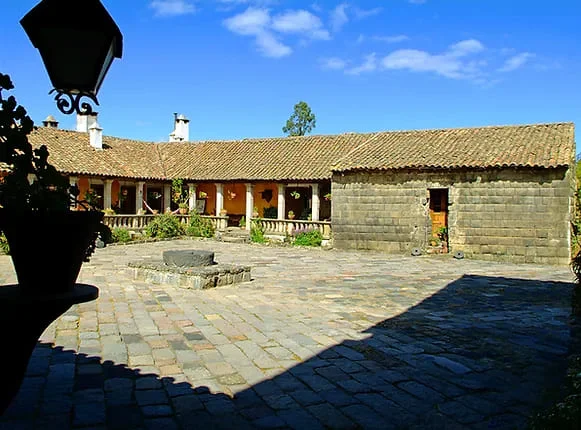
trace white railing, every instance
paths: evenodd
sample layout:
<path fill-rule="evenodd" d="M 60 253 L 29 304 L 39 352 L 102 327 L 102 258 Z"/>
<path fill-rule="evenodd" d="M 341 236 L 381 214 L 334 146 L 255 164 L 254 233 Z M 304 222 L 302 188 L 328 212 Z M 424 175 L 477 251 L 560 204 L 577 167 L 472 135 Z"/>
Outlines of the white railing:
<path fill-rule="evenodd" d="M 145 229 L 147 226 L 156 215 L 104 215 L 103 223 L 112 229 L 117 228 L 124 228 L 131 231 L 139 232 Z M 228 216 L 200 216 L 211 221 L 216 231 L 225 231 L 228 223 Z M 182 224 L 189 224 L 190 216 L 177 214 L 176 216 Z"/>
<path fill-rule="evenodd" d="M 287 234 L 291 234 L 297 230 L 319 230 L 324 238 L 322 239 L 331 239 L 331 222 L 323 221 L 288 220 L 261 218 L 252 218 L 252 221 L 256 222 L 263 230 L 265 234 L 269 234 L 285 236 Z"/>

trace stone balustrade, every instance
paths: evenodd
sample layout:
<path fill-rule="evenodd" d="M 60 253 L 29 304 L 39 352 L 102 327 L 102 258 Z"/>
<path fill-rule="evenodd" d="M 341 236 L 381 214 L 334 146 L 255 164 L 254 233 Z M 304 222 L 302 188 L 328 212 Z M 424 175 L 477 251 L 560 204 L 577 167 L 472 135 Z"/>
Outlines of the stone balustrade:
<path fill-rule="evenodd" d="M 290 220 L 273 219 L 262 218 L 254 218 L 251 220 L 255 222 L 263 229 L 265 234 L 285 236 L 287 234 L 291 235 L 293 231 L 300 230 L 313 230 L 317 229 L 321 232 L 323 239 L 327 240 L 331 238 L 331 222 L 323 221 Z"/>
<path fill-rule="evenodd" d="M 148 215 L 119 215 L 105 215 L 103 219 L 103 223 L 112 229 L 117 228 L 124 228 L 131 231 L 142 232 L 156 215 L 146 214 Z M 228 223 L 228 216 L 201 216 L 202 218 L 209 219 L 212 223 L 216 231 L 225 231 Z M 176 214 L 175 216 L 179 219 L 182 224 L 189 224 L 190 220 L 190 215 L 186 215 Z"/>

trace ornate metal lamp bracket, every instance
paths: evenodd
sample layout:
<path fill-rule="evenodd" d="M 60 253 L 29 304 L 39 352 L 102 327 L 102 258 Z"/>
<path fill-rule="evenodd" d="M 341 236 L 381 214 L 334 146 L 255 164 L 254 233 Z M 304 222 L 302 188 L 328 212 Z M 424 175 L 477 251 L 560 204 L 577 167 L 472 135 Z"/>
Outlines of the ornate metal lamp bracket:
<path fill-rule="evenodd" d="M 82 98 L 86 97 L 86 98 L 99 107 L 99 103 L 95 95 L 86 92 L 82 92 L 75 94 L 54 89 L 48 94 L 56 93 L 55 99 L 58 109 L 64 114 L 68 115 L 75 112 L 82 115 L 89 115 L 94 113 L 93 106 L 87 101 L 81 102 Z"/>

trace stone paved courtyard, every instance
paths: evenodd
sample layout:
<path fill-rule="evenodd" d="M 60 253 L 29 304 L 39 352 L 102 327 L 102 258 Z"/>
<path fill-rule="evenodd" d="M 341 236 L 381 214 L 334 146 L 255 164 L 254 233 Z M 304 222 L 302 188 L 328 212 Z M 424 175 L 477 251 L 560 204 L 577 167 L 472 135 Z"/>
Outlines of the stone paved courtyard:
<path fill-rule="evenodd" d="M 113 246 L 97 251 L 90 263 L 85 264 L 79 281 L 100 286 L 99 300 L 73 307 L 45 332 L 37 346 L 19 395 L 0 422 L 0 429 L 130 429 L 359 428 L 508 429 L 525 427 L 530 413 L 549 399 L 564 375 L 570 336 L 568 321 L 572 277 L 567 268 L 498 264 L 441 257 L 399 257 L 380 254 L 285 248 L 186 240 L 127 246 Z M 252 265 L 253 282 L 204 291 L 194 291 L 136 281 L 126 262 L 161 256 L 163 249 L 215 249 L 217 262 Z M 0 256 L 0 282 L 15 282 L 10 257 Z M 1 353 L 9 353 L 10 345 L 4 345 Z"/>

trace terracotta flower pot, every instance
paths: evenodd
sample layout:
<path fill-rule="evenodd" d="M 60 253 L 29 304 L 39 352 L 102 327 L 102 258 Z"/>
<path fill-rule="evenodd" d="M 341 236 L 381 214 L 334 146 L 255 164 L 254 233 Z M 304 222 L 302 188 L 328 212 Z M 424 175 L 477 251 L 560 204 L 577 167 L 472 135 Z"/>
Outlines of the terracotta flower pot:
<path fill-rule="evenodd" d="M 73 289 L 82 265 L 83 261 L 87 261 L 94 248 L 100 225 L 104 214 L 97 211 L 86 211 L 55 213 L 29 212 L 12 212 L 0 209 L 0 229 L 4 231 L 10 248 L 10 252 L 20 287 L 24 290 L 36 293 L 65 292 Z"/>

